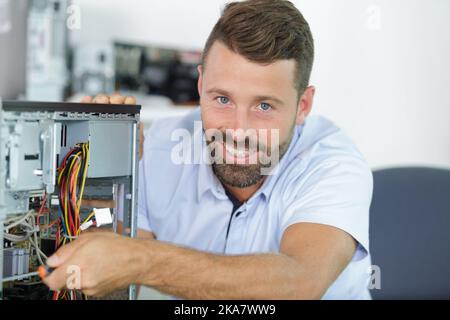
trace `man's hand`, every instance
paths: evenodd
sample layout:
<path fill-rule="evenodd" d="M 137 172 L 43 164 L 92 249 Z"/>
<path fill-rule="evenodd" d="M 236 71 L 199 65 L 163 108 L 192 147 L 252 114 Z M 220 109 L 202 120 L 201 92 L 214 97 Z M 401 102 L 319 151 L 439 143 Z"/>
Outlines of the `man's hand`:
<path fill-rule="evenodd" d="M 55 268 L 51 274 L 42 280 L 52 290 L 59 290 L 65 288 L 81 290 L 89 296 L 103 296 L 114 291 L 125 288 L 130 284 L 136 283 L 140 276 L 140 266 L 143 264 L 139 261 L 144 258 L 143 249 L 150 239 L 145 241 L 133 239 L 108 232 L 102 233 L 87 233 L 83 234 L 75 241 L 62 247 L 52 256 L 47 261 L 47 265 L 52 268 Z"/>
<path fill-rule="evenodd" d="M 104 95 L 105 94 L 100 94 L 95 97 L 87 96 L 83 97 L 81 101 L 83 103 L 89 103 L 112 104 L 117 104 L 136 105 L 136 99 L 132 96 L 123 96 L 118 93 L 115 93 L 110 96 Z M 139 123 L 139 159 L 141 159 L 143 155 L 144 135 L 144 127 L 142 123 Z"/>
<path fill-rule="evenodd" d="M 112 104 L 122 104 L 135 105 L 136 103 L 136 99 L 132 96 L 123 96 L 118 93 L 115 93 L 110 96 L 104 95 L 105 94 L 100 94 L 94 97 L 94 98 L 90 96 L 86 96 L 80 101 L 83 103 L 91 103 Z"/>

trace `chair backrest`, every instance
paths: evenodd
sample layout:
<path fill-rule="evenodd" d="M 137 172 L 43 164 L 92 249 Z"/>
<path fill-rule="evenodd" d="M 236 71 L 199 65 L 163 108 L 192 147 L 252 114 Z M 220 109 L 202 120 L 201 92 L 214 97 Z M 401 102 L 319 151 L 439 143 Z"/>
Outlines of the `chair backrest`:
<path fill-rule="evenodd" d="M 408 168 L 396 168 L 374 171 L 374 190 L 370 213 L 370 249 L 372 257 L 372 264 L 379 266 L 381 278 L 381 289 L 371 289 L 373 299 L 450 299 L 450 170 L 429 168 L 412 167 Z"/>

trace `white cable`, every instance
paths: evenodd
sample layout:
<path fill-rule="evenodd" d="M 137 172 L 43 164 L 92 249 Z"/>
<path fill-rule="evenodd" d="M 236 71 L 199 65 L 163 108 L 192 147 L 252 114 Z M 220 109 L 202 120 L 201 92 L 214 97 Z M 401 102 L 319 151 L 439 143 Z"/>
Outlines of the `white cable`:
<path fill-rule="evenodd" d="M 28 217 L 33 215 L 33 211 L 31 209 L 29 212 L 20 218 L 16 221 L 4 227 L 4 230 L 7 231 L 12 228 L 20 224 L 28 218 Z"/>
<path fill-rule="evenodd" d="M 8 224 L 8 225 L 5 229 L 4 238 L 12 242 L 21 242 L 26 240 L 32 235 L 35 230 L 35 229 L 32 225 L 34 221 L 31 210 L 30 212 L 29 212 L 23 216 L 9 221 L 15 221 L 15 222 Z M 9 234 L 8 232 L 10 228 L 15 227 L 15 226 L 19 226 L 26 227 L 22 229 L 26 233 L 25 235 L 21 235 Z M 31 221 L 31 224 L 28 222 Z"/>
<path fill-rule="evenodd" d="M 32 234 L 33 233 L 28 233 L 28 234 L 24 236 L 20 236 L 12 234 L 4 234 L 4 238 L 9 241 L 15 243 L 22 242 L 28 239 L 29 239 Z"/>
<path fill-rule="evenodd" d="M 77 237 L 79 236 L 69 236 L 65 234 L 63 235 L 64 237 L 65 238 L 69 240 L 73 239 L 72 240 L 79 238 Z"/>
<path fill-rule="evenodd" d="M 32 209 L 26 214 L 19 217 L 10 218 L 4 222 L 4 227 L 5 233 L 4 238 L 10 241 L 15 243 L 20 242 L 27 240 L 35 247 L 38 260 L 43 265 L 44 263 L 42 258 L 47 259 L 47 257 L 45 254 L 40 248 L 38 244 L 38 238 L 37 233 L 38 229 L 35 224 L 34 217 L 35 213 Z M 27 235 L 17 235 L 8 233 L 9 229 L 17 226 L 22 226 Z M 31 236 L 33 235 L 34 237 L 34 242 Z"/>
<path fill-rule="evenodd" d="M 41 265 L 44 265 L 41 255 L 46 259 L 47 259 L 46 255 L 42 252 L 38 245 L 37 229 L 36 228 L 35 223 L 33 218 L 31 221 L 31 226 L 32 226 L 34 230 L 33 235 L 34 233 L 34 242 L 32 242 L 34 245 L 35 246 L 38 259 Z"/>
<path fill-rule="evenodd" d="M 44 263 L 42 259 L 42 258 L 46 260 L 47 258 L 47 256 L 42 252 L 37 243 L 32 240 L 32 238 L 29 239 L 29 240 L 31 244 L 35 247 L 38 260 L 39 260 L 39 263 L 43 265 Z M 35 237 L 36 239 L 37 242 L 37 237 Z"/>

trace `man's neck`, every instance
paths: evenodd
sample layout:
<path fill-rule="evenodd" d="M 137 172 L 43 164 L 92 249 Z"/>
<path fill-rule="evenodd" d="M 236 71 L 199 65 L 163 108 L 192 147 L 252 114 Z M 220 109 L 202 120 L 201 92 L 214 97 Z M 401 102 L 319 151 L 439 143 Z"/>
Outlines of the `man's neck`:
<path fill-rule="evenodd" d="M 243 188 L 234 187 L 226 184 L 223 184 L 226 189 L 238 200 L 242 203 L 247 201 L 252 195 L 256 193 L 256 191 L 260 188 L 263 183 L 265 179 L 265 177 L 259 181 L 259 182 L 251 186 Z"/>

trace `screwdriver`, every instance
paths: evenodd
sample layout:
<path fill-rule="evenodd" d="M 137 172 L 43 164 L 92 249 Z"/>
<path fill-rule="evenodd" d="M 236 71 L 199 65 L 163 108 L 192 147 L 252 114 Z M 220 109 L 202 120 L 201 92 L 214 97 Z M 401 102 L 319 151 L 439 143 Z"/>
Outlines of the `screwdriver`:
<path fill-rule="evenodd" d="M 39 265 L 38 272 L 41 279 L 42 279 L 50 275 L 50 274 L 56 269 L 45 265 L 41 265 L 40 267 Z"/>

